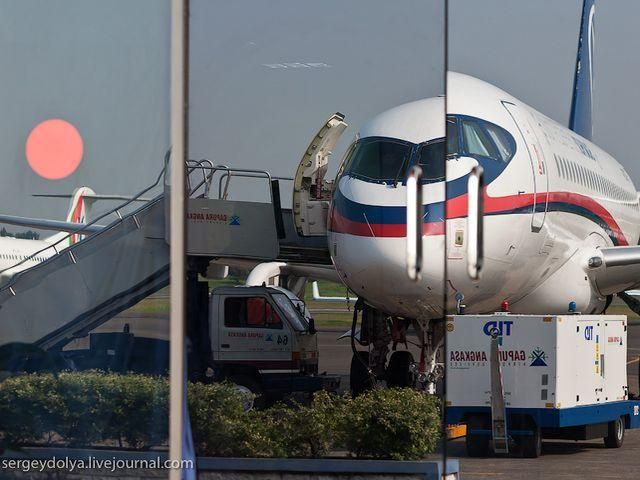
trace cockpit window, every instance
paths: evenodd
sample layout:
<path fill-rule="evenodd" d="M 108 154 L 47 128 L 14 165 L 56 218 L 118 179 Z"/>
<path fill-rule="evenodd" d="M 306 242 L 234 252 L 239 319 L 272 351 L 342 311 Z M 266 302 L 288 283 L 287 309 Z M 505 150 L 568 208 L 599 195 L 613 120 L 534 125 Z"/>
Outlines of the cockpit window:
<path fill-rule="evenodd" d="M 447 117 L 446 127 L 447 127 L 446 135 L 447 147 L 447 155 L 455 155 L 459 153 L 459 142 L 458 125 L 454 117 Z"/>
<path fill-rule="evenodd" d="M 492 143 L 487 133 L 475 121 L 463 120 L 462 125 L 463 136 L 466 150 L 469 154 L 482 156 L 497 159 L 499 159 L 499 155 L 497 149 Z"/>
<path fill-rule="evenodd" d="M 384 182 L 403 181 L 405 171 L 407 167 L 412 148 L 412 144 L 384 138 L 366 138 L 356 142 L 350 151 L 345 162 L 345 173 L 351 176 L 371 180 Z"/>
<path fill-rule="evenodd" d="M 437 140 L 423 144 L 418 148 L 417 157 L 417 161 L 423 170 L 423 176 L 425 183 L 429 183 L 439 181 L 443 181 L 445 177 L 445 163 L 444 159 L 445 153 L 445 139 L 437 139 Z"/>
<path fill-rule="evenodd" d="M 462 118 L 462 135 L 464 144 L 463 149 L 466 154 L 474 156 L 475 155 L 485 157 L 504 162 L 508 162 L 515 153 L 515 143 L 513 139 L 506 130 L 498 126 L 488 122 L 477 119 Z"/>
<path fill-rule="evenodd" d="M 484 125 L 487 132 L 496 146 L 501 156 L 503 161 L 508 161 L 512 157 L 515 152 L 515 146 L 509 134 L 504 129 L 492 124 L 487 123 Z"/>

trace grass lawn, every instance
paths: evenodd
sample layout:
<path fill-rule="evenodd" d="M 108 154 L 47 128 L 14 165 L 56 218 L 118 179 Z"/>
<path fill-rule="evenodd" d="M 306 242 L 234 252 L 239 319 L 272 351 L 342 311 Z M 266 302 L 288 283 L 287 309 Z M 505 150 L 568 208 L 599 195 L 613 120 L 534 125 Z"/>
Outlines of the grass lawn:
<path fill-rule="evenodd" d="M 313 300 L 311 283 L 308 283 L 305 300 L 315 319 L 317 328 L 343 328 L 347 329 L 351 326 L 353 302 L 352 301 L 349 310 L 345 302 L 317 302 Z M 169 315 L 169 309 L 168 287 L 155 295 L 145 298 L 126 312 L 130 314 L 153 315 Z M 346 295 L 346 289 L 342 285 L 326 281 L 319 281 L 319 288 L 322 296 L 333 296 L 342 297 Z M 219 287 L 241 285 L 245 281 L 234 277 L 229 277 L 225 279 L 208 281 L 210 288 L 214 289 Z"/>
<path fill-rule="evenodd" d="M 348 306 L 346 302 L 320 302 L 313 300 L 311 282 L 309 282 L 305 294 L 305 302 L 312 313 L 318 328 L 343 328 L 347 330 L 351 326 L 354 302 L 350 302 Z M 133 314 L 156 315 L 169 315 L 169 308 L 168 289 L 164 289 L 156 295 L 146 298 L 127 311 Z M 343 297 L 347 295 L 347 290 L 343 285 L 327 281 L 318 281 L 320 295 L 327 297 Z M 626 305 L 612 305 L 607 309 L 608 314 L 624 314 L 631 320 L 640 320 L 640 316 L 629 310 Z M 235 277 L 229 277 L 223 280 L 209 281 L 210 288 L 214 289 L 218 287 L 240 285 L 244 283 L 243 279 L 239 279 Z"/>

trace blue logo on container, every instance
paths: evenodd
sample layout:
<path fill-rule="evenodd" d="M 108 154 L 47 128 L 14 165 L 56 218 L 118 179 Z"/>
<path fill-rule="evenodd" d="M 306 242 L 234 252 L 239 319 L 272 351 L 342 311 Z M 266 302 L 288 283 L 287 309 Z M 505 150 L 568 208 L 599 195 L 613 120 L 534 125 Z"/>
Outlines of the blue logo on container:
<path fill-rule="evenodd" d="M 529 357 L 532 361 L 533 362 L 529 365 L 532 366 L 547 366 L 546 361 L 546 357 L 547 359 L 545 352 L 539 347 L 535 348 Z"/>
<path fill-rule="evenodd" d="M 491 336 L 492 330 L 497 328 L 498 332 L 498 336 L 510 336 L 511 332 L 511 326 L 513 325 L 513 321 L 508 321 L 490 321 L 486 323 L 483 328 L 484 335 Z"/>
<path fill-rule="evenodd" d="M 229 224 L 230 225 L 240 226 L 240 220 L 239 216 L 235 215 L 231 216 Z"/>

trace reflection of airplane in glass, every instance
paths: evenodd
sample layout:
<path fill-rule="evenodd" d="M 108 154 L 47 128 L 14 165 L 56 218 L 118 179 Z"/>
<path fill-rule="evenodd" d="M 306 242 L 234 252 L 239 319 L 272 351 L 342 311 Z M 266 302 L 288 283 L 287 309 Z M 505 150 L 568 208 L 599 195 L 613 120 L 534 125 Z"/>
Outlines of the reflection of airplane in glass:
<path fill-rule="evenodd" d="M 295 221 L 300 235 L 327 235 L 329 251 L 339 278 L 366 303 L 371 320 L 383 335 L 370 341 L 386 350 L 388 321 L 397 332 L 410 319 L 434 352 L 438 341 L 431 321 L 457 309 L 456 301 L 464 300 L 467 313 L 495 312 L 506 300 L 514 313 L 561 314 L 571 310 L 600 315 L 612 301 L 612 296 L 640 286 L 640 209 L 637 190 L 622 165 L 590 141 L 592 136 L 591 108 L 594 0 L 585 0 L 569 129 L 554 121 L 495 86 L 466 75 L 448 72 L 446 103 L 442 96 L 408 103 L 383 112 L 362 127 L 347 152 L 334 185 L 323 181 L 329 151 L 346 126 L 341 115 L 329 120 L 310 145 L 297 172 L 294 193 Z M 424 261 L 420 282 L 409 280 L 406 269 L 407 193 L 406 176 L 412 165 L 420 165 L 425 173 L 422 186 L 424 228 L 422 238 Z M 470 279 L 467 272 L 467 248 L 471 233 L 467 224 L 469 171 L 477 165 L 484 169 L 485 238 L 483 276 L 480 282 Z M 304 275 L 302 266 L 279 265 L 279 273 Z M 442 303 L 446 292 L 448 305 Z"/>
<path fill-rule="evenodd" d="M 16 217 L 0 215 L 0 222 L 37 228 L 53 230 L 60 230 L 60 232 L 41 240 L 20 239 L 9 237 L 0 237 L 0 281 L 11 277 L 16 273 L 31 267 L 47 259 L 63 249 L 81 240 L 83 236 L 79 231 L 87 232 L 79 226 L 87 223 L 93 201 L 99 198 L 91 188 L 87 187 L 78 187 L 72 194 L 66 221 L 59 221 Z M 68 197 L 67 194 L 60 197 Z"/>

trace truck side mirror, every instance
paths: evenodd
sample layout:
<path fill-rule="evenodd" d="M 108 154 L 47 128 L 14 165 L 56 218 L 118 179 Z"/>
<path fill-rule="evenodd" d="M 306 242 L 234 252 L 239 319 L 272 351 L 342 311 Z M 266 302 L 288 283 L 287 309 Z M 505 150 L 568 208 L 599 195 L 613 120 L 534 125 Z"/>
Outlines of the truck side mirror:
<path fill-rule="evenodd" d="M 313 334 L 317 333 L 317 331 L 315 325 L 315 321 L 313 317 L 310 317 L 308 321 L 309 321 L 309 328 L 308 330 L 309 334 L 313 335 Z"/>

